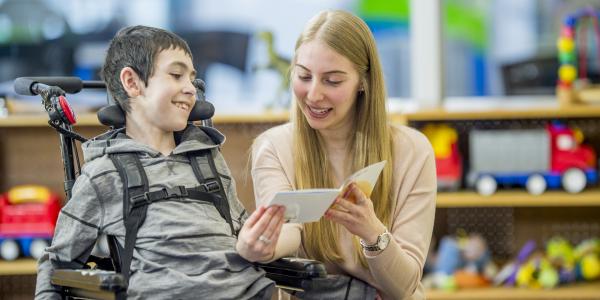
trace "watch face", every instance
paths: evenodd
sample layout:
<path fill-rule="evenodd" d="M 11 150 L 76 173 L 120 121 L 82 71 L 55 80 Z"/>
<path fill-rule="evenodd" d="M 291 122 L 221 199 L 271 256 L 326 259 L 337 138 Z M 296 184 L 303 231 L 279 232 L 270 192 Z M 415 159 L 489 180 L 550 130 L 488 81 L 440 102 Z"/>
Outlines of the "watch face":
<path fill-rule="evenodd" d="M 381 235 L 378 242 L 378 246 L 380 250 L 382 250 L 386 248 L 390 240 L 390 234 L 388 233 Z"/>

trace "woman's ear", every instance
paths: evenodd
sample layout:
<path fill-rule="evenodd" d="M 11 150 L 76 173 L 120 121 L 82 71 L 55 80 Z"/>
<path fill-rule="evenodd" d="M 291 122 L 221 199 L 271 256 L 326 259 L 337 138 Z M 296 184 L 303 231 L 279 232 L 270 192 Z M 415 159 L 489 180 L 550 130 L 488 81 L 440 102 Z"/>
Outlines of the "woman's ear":
<path fill-rule="evenodd" d="M 138 97 L 141 93 L 140 79 L 137 73 L 130 67 L 126 67 L 121 70 L 120 75 L 120 80 L 123 87 L 126 92 L 130 98 Z"/>

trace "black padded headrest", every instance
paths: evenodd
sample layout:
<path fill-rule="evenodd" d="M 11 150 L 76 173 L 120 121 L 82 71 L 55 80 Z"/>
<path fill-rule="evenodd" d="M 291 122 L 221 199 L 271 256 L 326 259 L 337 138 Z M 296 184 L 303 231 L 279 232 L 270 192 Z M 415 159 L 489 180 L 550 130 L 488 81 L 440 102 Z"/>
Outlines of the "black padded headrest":
<path fill-rule="evenodd" d="M 214 106 L 209 102 L 205 100 L 205 83 L 200 79 L 195 79 L 193 83 L 196 88 L 197 99 L 192 109 L 188 118 L 189 122 L 207 120 L 213 117 L 214 113 Z M 115 128 L 120 128 L 125 126 L 125 114 L 118 104 L 114 103 L 114 101 L 108 101 L 112 104 L 101 108 L 97 113 L 97 116 L 101 124 Z"/>
<path fill-rule="evenodd" d="M 118 104 L 113 104 L 101 108 L 97 113 L 98 120 L 104 125 L 109 126 L 116 128 L 124 127 L 125 123 L 125 114 Z M 210 102 L 197 100 L 188 118 L 188 121 L 198 121 L 210 119 L 214 114 L 214 106 Z"/>

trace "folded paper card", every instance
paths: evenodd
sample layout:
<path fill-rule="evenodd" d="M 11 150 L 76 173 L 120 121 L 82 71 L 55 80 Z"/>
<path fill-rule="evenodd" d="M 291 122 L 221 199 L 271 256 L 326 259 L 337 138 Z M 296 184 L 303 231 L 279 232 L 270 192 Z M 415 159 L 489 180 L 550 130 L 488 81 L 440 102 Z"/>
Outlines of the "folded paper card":
<path fill-rule="evenodd" d="M 346 187 L 350 182 L 355 182 L 362 191 L 369 197 L 386 162 L 382 161 L 368 166 L 356 172 L 345 180 L 343 184 L 337 189 L 309 189 L 278 192 L 267 204 L 267 206 L 274 205 L 281 205 L 286 207 L 285 217 L 287 222 L 296 223 L 305 223 L 318 221 L 324 214 L 336 198 Z"/>

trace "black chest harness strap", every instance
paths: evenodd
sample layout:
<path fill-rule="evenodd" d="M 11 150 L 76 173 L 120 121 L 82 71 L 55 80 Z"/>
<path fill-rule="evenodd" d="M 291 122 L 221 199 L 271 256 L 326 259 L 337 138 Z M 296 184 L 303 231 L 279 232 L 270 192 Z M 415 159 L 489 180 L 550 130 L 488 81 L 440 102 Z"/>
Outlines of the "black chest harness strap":
<path fill-rule="evenodd" d="M 220 179 L 210 149 L 193 153 L 188 155 L 193 171 L 199 183 L 197 187 L 189 188 L 182 186 L 169 187 L 150 192 L 147 176 L 136 152 L 111 154 L 109 156 L 116 168 L 123 183 L 123 214 L 125 229 L 125 243 L 124 248 L 118 247 L 117 255 L 120 262 L 120 270 L 127 283 L 129 279 L 132 258 L 138 231 L 145 219 L 149 203 L 176 198 L 199 200 L 212 203 L 218 211 L 222 218 L 226 220 L 230 226 L 233 235 L 234 230 L 228 201 L 222 183 Z"/>
<path fill-rule="evenodd" d="M 230 226 L 232 234 L 235 234 L 229 205 L 223 185 L 219 176 L 212 156 L 210 151 L 204 151 L 205 155 L 199 155 L 189 154 L 188 157 L 190 164 L 198 182 L 204 182 L 203 186 L 207 189 L 215 187 L 222 187 L 212 191 L 218 192 L 224 201 L 213 202 L 223 218 L 224 218 Z"/>

